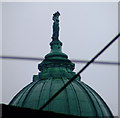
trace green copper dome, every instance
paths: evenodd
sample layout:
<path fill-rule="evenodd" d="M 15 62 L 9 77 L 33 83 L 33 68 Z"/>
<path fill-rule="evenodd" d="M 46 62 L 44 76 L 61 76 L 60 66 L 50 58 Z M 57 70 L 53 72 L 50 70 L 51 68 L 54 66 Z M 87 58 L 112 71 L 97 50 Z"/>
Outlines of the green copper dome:
<path fill-rule="evenodd" d="M 84 116 L 112 116 L 112 114 L 109 109 L 108 107 L 100 96 L 92 89 L 87 85 L 81 81 L 74 80 L 63 92 L 62 92 L 49 104 L 43 109 L 46 111 L 53 111 L 58 113 L 62 113 L 71 115 Z M 57 72 L 55 76 L 55 74 L 51 75 L 51 77 L 44 79 L 46 78 L 42 78 L 31 83 L 20 91 L 13 99 L 10 103 L 10 105 L 11 105 L 28 108 L 36 109 L 40 109 L 40 107 L 54 95 L 54 94 L 70 79 L 63 76 L 59 77 L 57 77 Z"/>
<path fill-rule="evenodd" d="M 58 16 L 60 15 L 59 12 L 58 12 L 53 15 L 54 24 L 53 25 L 53 32 L 52 41 L 50 44 L 51 48 L 51 52 L 45 56 L 45 58 L 38 66 L 39 71 L 38 75 L 34 75 L 33 78 L 33 82 L 32 82 L 21 90 L 12 100 L 9 104 L 10 105 L 21 107 L 30 108 L 39 110 L 59 89 L 68 82 L 70 78 L 72 78 L 75 74 L 75 72 L 73 72 L 75 66 L 68 58 L 68 56 L 61 51 L 62 43 L 63 42 L 60 42 L 58 38 L 59 34 L 59 21 Z M 83 82 L 81 80 L 80 76 L 79 76 L 64 89 L 56 98 L 51 101 L 43 110 L 48 111 L 53 111 L 58 113 L 62 113 L 71 115 L 82 116 L 96 116 L 96 117 L 100 116 L 104 117 L 105 116 L 113 117 L 113 116 L 110 110 L 102 98 L 90 87 Z"/>

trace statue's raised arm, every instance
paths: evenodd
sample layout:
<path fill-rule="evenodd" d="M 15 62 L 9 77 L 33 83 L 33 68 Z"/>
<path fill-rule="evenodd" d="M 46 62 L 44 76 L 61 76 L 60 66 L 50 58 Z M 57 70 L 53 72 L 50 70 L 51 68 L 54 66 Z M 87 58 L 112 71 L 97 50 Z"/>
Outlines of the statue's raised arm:
<path fill-rule="evenodd" d="M 59 34 L 59 18 L 60 14 L 57 10 L 57 12 L 53 14 L 53 18 L 52 18 L 54 22 L 53 25 L 53 32 L 52 39 L 54 40 L 58 40 Z"/>

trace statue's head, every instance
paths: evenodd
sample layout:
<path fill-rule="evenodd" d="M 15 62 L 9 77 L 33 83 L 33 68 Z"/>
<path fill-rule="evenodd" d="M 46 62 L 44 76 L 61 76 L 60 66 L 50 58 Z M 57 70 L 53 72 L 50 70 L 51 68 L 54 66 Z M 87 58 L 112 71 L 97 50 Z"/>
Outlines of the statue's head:
<path fill-rule="evenodd" d="M 60 14 L 57 10 L 57 12 L 53 14 L 53 18 L 54 22 L 56 20 L 58 20 L 58 18 L 60 15 Z"/>

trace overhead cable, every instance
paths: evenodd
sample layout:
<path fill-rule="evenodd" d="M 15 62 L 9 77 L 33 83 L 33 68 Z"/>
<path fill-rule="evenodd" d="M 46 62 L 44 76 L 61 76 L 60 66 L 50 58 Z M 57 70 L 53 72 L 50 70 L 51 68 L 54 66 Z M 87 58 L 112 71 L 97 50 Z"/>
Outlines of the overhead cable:
<path fill-rule="evenodd" d="M 81 74 L 90 64 L 94 62 L 96 58 L 97 58 L 110 46 L 113 42 L 117 40 L 120 35 L 120 33 L 117 33 L 119 34 L 112 39 L 114 40 L 112 40 L 99 52 L 88 62 L 87 63 L 76 75 L 72 78 L 59 90 L 58 89 L 58 93 L 57 91 L 45 104 L 38 110 L 43 110 L 49 103 L 63 91 L 67 86 Z"/>
<path fill-rule="evenodd" d="M 34 57 L 30 57 L 18 56 L 7 56 L 3 55 L 5 56 L 0 56 L 0 58 L 4 59 L 15 60 L 21 60 L 34 61 L 43 61 L 43 58 Z M 120 65 L 120 63 L 118 62 L 104 61 L 96 61 L 94 62 L 93 63 L 93 64 L 97 64 L 108 65 Z M 90 61 L 87 60 L 82 60 L 74 59 L 70 59 L 72 62 L 77 63 L 86 63 Z"/>

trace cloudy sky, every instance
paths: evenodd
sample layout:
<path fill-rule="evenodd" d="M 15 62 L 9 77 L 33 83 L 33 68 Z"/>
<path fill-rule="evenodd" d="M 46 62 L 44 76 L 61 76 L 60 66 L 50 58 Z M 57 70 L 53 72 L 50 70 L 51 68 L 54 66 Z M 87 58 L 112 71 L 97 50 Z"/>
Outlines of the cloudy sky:
<path fill-rule="evenodd" d="M 50 48 L 49 44 L 51 40 L 52 32 L 52 25 L 53 23 L 52 18 L 52 14 L 58 11 L 61 13 L 60 20 L 60 35 L 59 39 L 63 42 L 63 52 L 69 56 L 69 59 L 89 60 L 113 38 L 118 32 L 118 2 L 77 2 L 79 3 L 73 2 L 60 3 L 48 2 L 44 3 L 40 2 L 24 3 L 2 3 L 2 51 L 3 55 L 15 56 L 36 57 L 43 57 L 50 52 Z M 84 82 L 97 91 L 104 100 L 108 105 L 114 115 L 118 115 L 118 66 L 110 65 L 99 65 L 91 64 L 81 75 L 83 83 Z M 39 73 L 37 68 L 40 61 L 6 60 L 2 60 L 2 98 L 1 102 L 8 104 L 13 97 L 24 87 L 32 81 L 32 76 Z M 116 41 L 113 45 L 104 52 L 97 60 L 100 61 L 111 61 L 118 62 L 118 42 Z M 81 64 L 76 64 L 75 72 L 77 72 L 85 65 L 80 63 Z"/>

